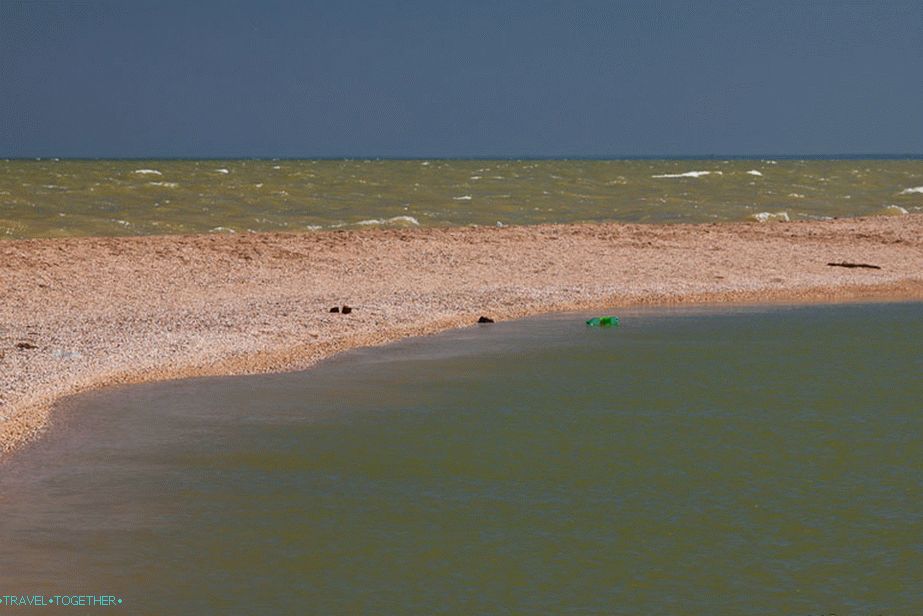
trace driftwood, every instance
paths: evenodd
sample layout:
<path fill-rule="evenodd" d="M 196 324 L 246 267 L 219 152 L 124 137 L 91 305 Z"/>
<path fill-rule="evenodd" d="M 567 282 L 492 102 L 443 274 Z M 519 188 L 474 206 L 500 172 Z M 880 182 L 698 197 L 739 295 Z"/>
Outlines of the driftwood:
<path fill-rule="evenodd" d="M 826 264 L 829 266 L 832 266 L 850 268 L 858 268 L 879 269 L 883 269 L 879 266 L 870 264 L 862 263 L 852 263 L 843 261 L 845 262 L 836 263 L 832 262 Z"/>

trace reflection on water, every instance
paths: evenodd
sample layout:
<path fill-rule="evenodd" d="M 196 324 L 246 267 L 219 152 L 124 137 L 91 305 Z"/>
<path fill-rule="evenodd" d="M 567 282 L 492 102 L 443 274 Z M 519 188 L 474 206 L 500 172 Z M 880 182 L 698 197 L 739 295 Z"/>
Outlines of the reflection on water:
<path fill-rule="evenodd" d="M 686 613 L 907 613 L 920 607 L 919 580 L 923 573 L 922 374 L 923 303 L 826 307 L 624 312 L 621 329 L 585 328 L 582 315 L 566 315 L 472 328 L 375 349 L 349 352 L 302 374 L 206 379 L 120 388 L 84 395 L 68 403 L 47 438 L 0 467 L 0 574 L 4 593 L 97 593 L 123 596 L 130 613 Z"/>
<path fill-rule="evenodd" d="M 685 222 L 805 219 L 923 211 L 923 160 L 627 160 L 617 161 L 515 160 L 199 161 L 42 161 L 0 161 L 0 238 L 262 231 L 298 231 L 349 227 L 526 224 L 588 221 Z"/>

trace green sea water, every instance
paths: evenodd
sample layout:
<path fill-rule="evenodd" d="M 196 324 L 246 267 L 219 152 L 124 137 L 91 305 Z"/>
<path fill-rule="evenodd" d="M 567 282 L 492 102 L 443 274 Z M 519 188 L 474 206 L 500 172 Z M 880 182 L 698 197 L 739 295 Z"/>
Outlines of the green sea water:
<path fill-rule="evenodd" d="M 0 594 L 114 594 L 126 602 L 112 613 L 485 614 L 916 614 L 923 612 L 923 346 L 923 303 L 817 307 L 623 311 L 621 328 L 586 328 L 582 313 L 474 327 L 338 356 L 309 372 L 255 377 L 202 379 L 113 389 L 81 396 L 64 405 L 46 438 L 0 466 Z"/>
<path fill-rule="evenodd" d="M 499 225 L 605 221 L 644 222 L 704 222 L 779 219 L 814 219 L 923 211 L 923 160 L 681 160 L 366 160 L 82 161 L 76 160 L 0 161 L 0 238 L 267 231 L 294 231 L 381 226 Z"/>

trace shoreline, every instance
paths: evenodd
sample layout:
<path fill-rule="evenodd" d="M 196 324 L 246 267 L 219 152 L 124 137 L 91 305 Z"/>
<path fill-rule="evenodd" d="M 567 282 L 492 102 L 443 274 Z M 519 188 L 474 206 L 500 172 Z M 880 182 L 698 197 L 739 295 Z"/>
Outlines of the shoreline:
<path fill-rule="evenodd" d="M 301 370 L 348 348 L 377 345 L 472 324 L 481 314 L 502 321 L 546 313 L 644 305 L 814 303 L 923 300 L 923 214 L 804 222 L 642 225 L 617 223 L 489 228 L 383 229 L 285 234 L 212 235 L 15 240 L 0 242 L 0 450 L 5 454 L 40 435 L 50 422 L 57 399 L 111 385 L 203 376 L 232 375 Z M 829 267 L 827 262 L 872 262 L 881 270 Z M 355 309 L 350 315 L 329 313 L 329 307 L 347 304 Z"/>

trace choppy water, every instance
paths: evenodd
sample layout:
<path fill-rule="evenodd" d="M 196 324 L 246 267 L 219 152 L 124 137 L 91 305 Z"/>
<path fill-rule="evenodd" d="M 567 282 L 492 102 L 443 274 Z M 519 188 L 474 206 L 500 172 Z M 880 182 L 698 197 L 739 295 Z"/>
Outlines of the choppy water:
<path fill-rule="evenodd" d="M 624 311 L 621 329 L 587 329 L 574 314 L 477 327 L 375 349 L 350 352 L 305 373 L 243 378 L 206 379 L 108 390 L 74 399 L 45 440 L 0 468 L 0 577 L 3 593 L 96 593 L 123 596 L 127 613 L 488 614 L 908 614 L 923 611 L 923 412 L 923 303 L 708 311 Z"/>
<path fill-rule="evenodd" d="M 60 161 L 36 161 L 0 161 L 0 238 L 329 229 L 375 225 L 483 225 L 591 221 L 662 222 L 707 222 L 773 218 L 806 219 L 923 211 L 923 160 L 636 160 L 618 161 L 504 160 L 362 161 Z"/>

